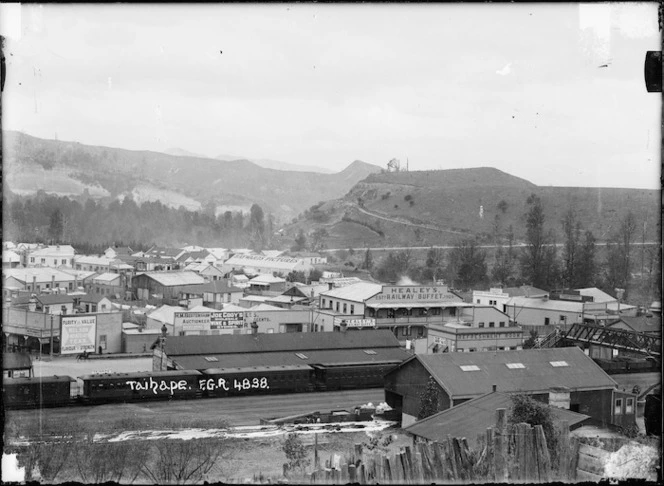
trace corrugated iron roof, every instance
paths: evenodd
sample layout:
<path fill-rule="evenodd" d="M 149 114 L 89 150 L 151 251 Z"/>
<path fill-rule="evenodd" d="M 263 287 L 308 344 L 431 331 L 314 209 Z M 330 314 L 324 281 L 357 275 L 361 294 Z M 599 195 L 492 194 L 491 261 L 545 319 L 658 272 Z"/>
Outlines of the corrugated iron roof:
<path fill-rule="evenodd" d="M 501 392 L 492 392 L 460 404 L 419 421 L 403 429 L 411 434 L 425 438 L 431 441 L 441 441 L 446 439 L 448 435 L 455 437 L 465 437 L 470 441 L 475 441 L 479 435 L 484 435 L 487 428 L 495 425 L 497 408 L 505 408 L 511 411 L 512 401 L 509 395 Z M 587 420 L 590 416 L 555 407 L 547 406 L 551 411 L 555 422 L 567 421 L 572 428 Z"/>
<path fill-rule="evenodd" d="M 29 354 L 25 353 L 13 353 L 3 352 L 3 369 L 8 370 L 15 370 L 28 369 L 32 368 L 32 362 Z"/>
<path fill-rule="evenodd" d="M 319 293 L 322 296 L 348 300 L 352 300 L 358 302 L 363 302 L 368 299 L 381 292 L 382 290 L 382 285 L 362 281 L 360 282 Z"/>
<path fill-rule="evenodd" d="M 186 308 L 178 306 L 163 305 L 146 316 L 152 319 L 163 323 L 174 324 L 174 312 L 183 312 L 187 310 Z"/>
<path fill-rule="evenodd" d="M 369 331 L 333 332 L 303 333 L 287 333 L 248 335 L 173 336 L 166 340 L 166 352 L 171 357 L 191 355 L 228 354 L 239 353 L 265 353 L 285 351 L 299 352 L 305 350 L 329 350 L 366 349 L 399 347 L 399 341 L 390 330 L 373 330 Z"/>
<path fill-rule="evenodd" d="M 448 393 L 454 398 L 475 397 L 491 391 L 494 384 L 504 392 L 546 392 L 552 388 L 564 386 L 573 390 L 586 389 L 613 389 L 617 383 L 578 347 L 537 349 L 511 351 L 494 351 L 469 353 L 457 352 L 415 356 Z M 508 369 L 506 363 L 524 363 L 524 369 Z M 464 371 L 459 367 L 463 365 L 476 365 L 480 371 Z M 552 361 L 565 361 L 569 366 L 557 367 L 551 366 Z"/>
<path fill-rule="evenodd" d="M 210 367 L 211 362 L 204 358 L 216 358 L 215 365 L 219 368 L 246 368 L 256 366 L 311 366 L 315 365 L 336 366 L 366 364 L 390 364 L 397 365 L 411 355 L 401 348 L 367 348 L 374 350 L 377 354 L 368 354 L 362 349 L 328 350 L 318 350 L 300 349 L 297 353 L 307 357 L 303 359 L 297 356 L 296 352 L 267 352 L 259 354 L 253 353 L 214 354 L 191 356 L 177 356 L 169 355 L 178 365 L 184 369 L 202 370 Z M 233 337 L 229 334 L 224 337 Z"/>
<path fill-rule="evenodd" d="M 142 274 L 154 280 L 158 283 L 164 286 L 198 285 L 206 283 L 205 279 L 196 273 L 184 271 L 179 271 L 175 272 L 147 272 Z"/>

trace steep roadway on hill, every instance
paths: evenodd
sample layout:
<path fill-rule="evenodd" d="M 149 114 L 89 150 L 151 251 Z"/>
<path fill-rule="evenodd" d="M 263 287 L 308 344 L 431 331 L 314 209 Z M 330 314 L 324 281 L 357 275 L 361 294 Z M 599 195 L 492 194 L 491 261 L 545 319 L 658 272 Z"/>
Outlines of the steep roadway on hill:
<path fill-rule="evenodd" d="M 383 216 L 373 212 L 367 210 L 361 207 L 354 205 L 353 207 L 363 214 L 380 219 L 391 222 L 404 225 L 426 229 L 446 233 L 456 234 L 463 235 L 468 235 L 468 233 L 461 232 L 457 231 L 440 228 L 436 226 L 424 224 L 419 224 L 408 221 L 400 218 L 390 217 Z"/>

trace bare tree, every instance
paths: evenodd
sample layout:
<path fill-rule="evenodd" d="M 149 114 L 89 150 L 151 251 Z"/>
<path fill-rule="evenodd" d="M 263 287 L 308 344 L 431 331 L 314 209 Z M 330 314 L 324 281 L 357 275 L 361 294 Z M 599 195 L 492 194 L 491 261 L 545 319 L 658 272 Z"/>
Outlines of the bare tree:
<path fill-rule="evenodd" d="M 164 440 L 156 442 L 152 448 L 153 458 L 141 465 L 141 470 L 149 480 L 157 484 L 177 484 L 200 483 L 215 465 L 222 453 L 224 442 L 217 439 L 192 439 L 190 440 Z"/>

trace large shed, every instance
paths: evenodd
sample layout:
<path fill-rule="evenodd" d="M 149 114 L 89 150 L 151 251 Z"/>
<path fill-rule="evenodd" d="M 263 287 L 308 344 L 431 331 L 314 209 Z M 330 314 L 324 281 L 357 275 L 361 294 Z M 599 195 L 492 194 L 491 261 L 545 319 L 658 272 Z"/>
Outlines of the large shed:
<path fill-rule="evenodd" d="M 449 353 L 413 356 L 386 375 L 385 391 L 386 401 L 390 406 L 401 411 L 404 425 L 413 424 L 418 414 L 422 392 L 431 378 L 438 389 L 438 410 L 445 410 L 492 391 L 494 384 L 501 392 L 526 394 L 545 403 L 562 402 L 564 407 L 572 411 L 588 415 L 594 423 L 604 426 L 618 422 L 623 423 L 635 420 L 635 398 L 617 390 L 617 383 L 578 347 L 467 353 Z M 625 407 L 631 399 L 631 408 Z"/>

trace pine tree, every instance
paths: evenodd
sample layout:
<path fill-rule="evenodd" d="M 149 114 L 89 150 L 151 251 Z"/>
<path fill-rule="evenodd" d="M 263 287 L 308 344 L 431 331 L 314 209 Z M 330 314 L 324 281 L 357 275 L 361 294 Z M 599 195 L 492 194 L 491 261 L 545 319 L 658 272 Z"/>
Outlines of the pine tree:
<path fill-rule="evenodd" d="M 427 383 L 426 387 L 420 395 L 420 405 L 418 413 L 418 420 L 431 416 L 439 411 L 439 405 L 440 395 L 439 386 L 433 377 L 430 376 Z"/>

